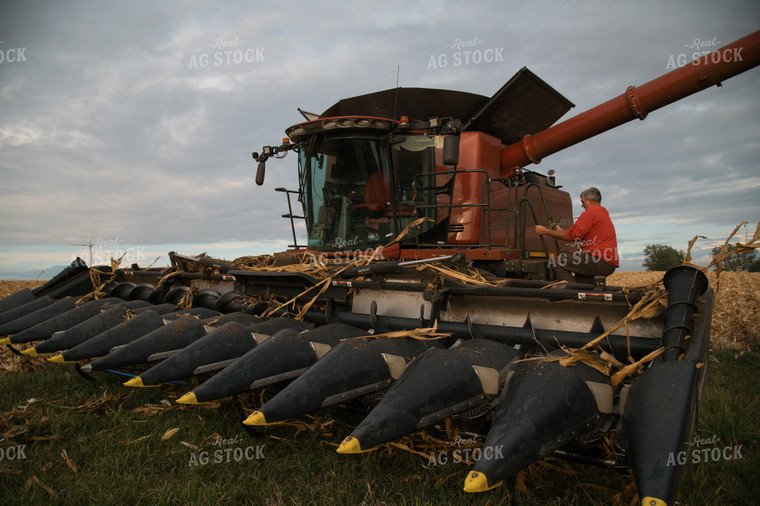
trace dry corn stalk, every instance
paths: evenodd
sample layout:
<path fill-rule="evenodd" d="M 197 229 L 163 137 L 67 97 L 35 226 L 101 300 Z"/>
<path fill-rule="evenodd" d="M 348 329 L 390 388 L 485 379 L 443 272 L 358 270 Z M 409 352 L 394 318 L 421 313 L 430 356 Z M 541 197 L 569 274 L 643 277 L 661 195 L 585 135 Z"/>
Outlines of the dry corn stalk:
<path fill-rule="evenodd" d="M 440 332 L 437 329 L 437 321 L 432 328 L 419 328 L 411 330 L 394 331 L 385 333 L 363 336 L 356 338 L 358 339 L 373 338 L 407 338 L 419 340 L 436 340 L 448 337 L 452 334 L 448 333 Z"/>
<path fill-rule="evenodd" d="M 738 225 L 728 237 L 719 251 L 715 256 L 710 264 L 701 270 L 706 271 L 715 265 L 716 271 L 716 294 L 720 289 L 720 274 L 723 269 L 723 261 L 735 254 L 744 254 L 759 248 L 758 240 L 760 240 L 760 222 L 757 223 L 756 229 L 751 240 L 745 243 L 738 243 L 732 250 L 729 245 L 730 241 L 742 226 L 747 225 L 746 221 Z"/>
<path fill-rule="evenodd" d="M 175 277 L 181 276 L 186 273 L 185 272 L 184 270 L 179 269 L 162 276 L 162 277 L 156 285 L 156 289 L 157 288 L 161 287 L 164 283 L 171 279 Z"/>
<path fill-rule="evenodd" d="M 306 312 L 326 290 L 332 282 L 333 277 L 338 275 L 350 267 L 365 265 L 373 261 L 381 252 L 383 247 L 379 247 L 374 250 L 372 254 L 366 257 L 361 257 L 349 263 L 333 274 L 323 279 L 318 283 L 310 287 L 291 299 L 267 311 L 261 316 L 265 318 L 270 316 L 281 309 L 295 303 L 299 299 L 303 297 L 316 288 L 321 286 L 320 291 L 308 302 L 304 305 L 296 316 L 296 319 L 302 319 Z"/>
<path fill-rule="evenodd" d="M 164 441 L 169 439 L 175 435 L 179 430 L 178 426 L 175 428 L 169 429 L 162 435 L 161 440 Z"/>
<path fill-rule="evenodd" d="M 176 306 L 177 309 L 179 310 L 192 308 L 192 304 L 195 296 L 198 290 L 198 284 L 192 284 L 189 290 L 185 294 Z"/>
<path fill-rule="evenodd" d="M 635 373 L 639 368 L 639 366 L 656 358 L 664 352 L 665 348 L 661 347 L 651 352 L 638 361 L 624 367 L 612 376 L 611 381 L 611 386 L 615 387 L 627 377 Z"/>
<path fill-rule="evenodd" d="M 656 358 L 663 353 L 664 347 L 653 351 L 641 359 L 628 365 L 615 364 L 608 359 L 615 358 L 605 353 L 604 366 L 585 351 L 592 347 L 616 330 L 622 327 L 626 327 L 626 335 L 628 335 L 627 326 L 629 322 L 642 317 L 651 318 L 658 315 L 667 304 L 666 300 L 667 292 L 658 284 L 648 291 L 634 306 L 626 316 L 602 334 L 588 343 L 578 350 L 562 347 L 567 354 L 563 357 L 539 357 L 540 360 L 558 361 L 562 365 L 571 366 L 578 362 L 582 362 L 610 376 L 610 366 L 615 366 L 621 369 L 611 376 L 611 383 L 614 388 L 627 377 L 637 372 L 642 364 L 646 363 Z M 732 255 L 750 252 L 760 247 L 760 221 L 751 240 L 744 243 L 737 243 L 734 248 L 730 248 L 730 241 L 742 226 L 747 225 L 746 221 L 736 226 L 710 264 L 706 267 L 701 267 L 692 263 L 691 250 L 699 236 L 695 236 L 688 244 L 687 252 L 683 263 L 699 269 L 705 272 L 715 265 L 716 269 L 716 284 L 718 283 L 723 261 Z M 629 345 L 629 361 L 630 357 L 630 343 Z"/>
<path fill-rule="evenodd" d="M 61 455 L 66 465 L 73 473 L 77 473 L 77 468 L 73 461 L 70 459 L 65 449 L 61 452 Z"/>
<path fill-rule="evenodd" d="M 37 477 L 36 475 L 31 475 L 28 479 L 26 485 L 27 490 L 31 488 L 32 484 L 36 484 L 40 487 L 52 498 L 57 497 L 57 493 L 51 488 L 42 483 Z"/>
<path fill-rule="evenodd" d="M 420 270 L 429 269 L 435 270 L 445 277 L 458 280 L 466 284 L 472 284 L 480 286 L 497 286 L 498 282 L 494 282 L 488 281 L 477 272 L 469 269 L 469 275 L 440 265 L 429 263 L 419 267 Z"/>
<path fill-rule="evenodd" d="M 385 246 L 386 247 L 390 246 L 398 242 L 406 236 L 410 232 L 413 227 L 418 229 L 421 224 L 427 221 L 431 222 L 436 221 L 431 218 L 427 217 L 422 217 L 424 218 L 419 218 L 410 223 L 400 234 Z"/>
<path fill-rule="evenodd" d="M 657 288 L 646 293 L 633 307 L 628 314 L 599 336 L 585 344 L 581 349 L 588 349 L 607 337 L 613 332 L 622 327 L 627 327 L 628 322 L 641 318 L 652 318 L 657 316 L 662 312 L 667 292 L 663 289 Z"/>

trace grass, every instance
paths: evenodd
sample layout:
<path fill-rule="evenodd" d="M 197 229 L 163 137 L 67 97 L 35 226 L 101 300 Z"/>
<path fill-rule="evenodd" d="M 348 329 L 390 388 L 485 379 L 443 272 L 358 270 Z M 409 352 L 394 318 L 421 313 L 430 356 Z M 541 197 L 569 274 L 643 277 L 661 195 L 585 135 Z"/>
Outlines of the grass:
<path fill-rule="evenodd" d="M 189 389 L 181 386 L 140 389 L 122 387 L 123 377 L 101 373 L 95 382 L 87 382 L 69 366 L 47 365 L 36 371 L 0 375 L 0 448 L 23 447 L 23 459 L 0 460 L 0 503 L 59 504 L 220 504 L 464 504 L 483 505 L 536 504 L 629 504 L 635 493 L 630 475 L 555 459 L 536 463 L 505 486 L 485 494 L 467 495 L 461 489 L 468 468 L 460 462 L 426 468 L 424 458 L 405 451 L 387 449 L 359 456 L 342 456 L 333 450 L 360 420 L 359 415 L 343 411 L 325 411 L 301 419 L 297 424 L 277 426 L 249 434 L 240 423 L 241 416 L 261 404 L 261 396 L 253 393 L 211 408 L 178 405 L 172 401 Z M 741 459 L 702 463 L 691 466 L 682 483 L 680 504 L 752 504 L 760 492 L 756 473 L 760 468 L 760 395 L 753 380 L 760 365 L 759 351 L 735 352 L 713 352 L 697 435 L 721 442 L 712 446 L 741 445 Z M 170 429 L 178 429 L 166 439 Z"/>
<path fill-rule="evenodd" d="M 718 502 L 736 504 L 755 504 L 760 493 L 760 483 L 756 478 L 760 465 L 760 393 L 755 382 L 755 376 L 760 368 L 760 353 L 756 351 L 742 352 L 722 351 L 712 353 L 707 387 L 703 401 L 698 433 L 703 439 L 711 438 L 716 441 L 701 448 L 711 448 L 740 447 L 738 452 L 731 452 L 731 459 L 705 462 L 701 457 L 699 465 L 693 465 L 681 488 L 686 502 L 690 504 L 714 504 Z"/>

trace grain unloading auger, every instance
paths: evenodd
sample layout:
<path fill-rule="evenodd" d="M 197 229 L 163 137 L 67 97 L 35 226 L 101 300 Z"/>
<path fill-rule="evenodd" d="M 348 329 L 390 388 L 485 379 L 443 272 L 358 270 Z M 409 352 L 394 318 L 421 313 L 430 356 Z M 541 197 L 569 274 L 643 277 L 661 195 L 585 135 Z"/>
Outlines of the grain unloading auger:
<path fill-rule="evenodd" d="M 78 261 L 45 286 L 0 300 L 0 330 L 6 344 L 35 343 L 24 354 L 56 353 L 51 362 L 75 362 L 82 375 L 148 363 L 127 385 L 149 386 L 193 376 L 215 375 L 177 400 L 192 405 L 272 385 L 280 391 L 245 421 L 251 425 L 264 425 L 361 398 L 376 405 L 337 451 L 356 454 L 414 432 L 451 421 L 490 426 L 464 486 L 468 493 L 489 490 L 538 459 L 553 454 L 609 465 L 630 465 L 643 505 L 669 504 L 675 499 L 682 466 L 667 465 L 669 456 L 680 451 L 695 427 L 706 372 L 713 294 L 700 270 L 685 266 L 669 271 L 664 279 L 665 312 L 653 311 L 661 305 L 656 292 L 625 291 L 600 281 L 552 286 L 550 263 L 562 247 L 533 233 L 534 223 L 569 225 L 572 219 L 570 196 L 555 185 L 554 177 L 524 169 L 548 155 L 759 65 L 760 31 L 551 128 L 572 104 L 525 68 L 491 98 L 461 92 L 400 88 L 344 100 L 288 129 L 289 142 L 253 154 L 259 163 L 257 182 L 263 184 L 265 160 L 292 152 L 298 155 L 298 191 L 287 191 L 294 249 L 253 267 L 172 253 L 169 269 L 89 269 Z M 90 274 L 103 280 L 98 301 L 75 302 L 91 290 Z M 297 246 L 294 219 L 306 220 L 307 245 Z M 304 214 L 296 217 L 289 197 L 296 193 Z M 616 368 L 640 360 L 637 370 Z"/>

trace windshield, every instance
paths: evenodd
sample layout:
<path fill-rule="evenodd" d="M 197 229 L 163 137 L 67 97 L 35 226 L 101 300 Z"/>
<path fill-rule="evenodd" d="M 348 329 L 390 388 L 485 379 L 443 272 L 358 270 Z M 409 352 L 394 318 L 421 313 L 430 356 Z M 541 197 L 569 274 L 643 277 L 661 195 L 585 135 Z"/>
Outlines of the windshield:
<path fill-rule="evenodd" d="M 387 245 L 415 219 L 425 216 L 436 217 L 434 186 L 426 183 L 424 173 L 435 174 L 435 143 L 432 137 L 417 135 L 397 139 L 389 145 L 386 137 L 375 137 L 349 134 L 338 137 L 313 136 L 300 150 L 299 160 L 304 209 L 309 234 L 308 243 L 310 248 L 325 251 L 365 250 Z M 434 223 L 426 223 L 419 231 L 431 228 Z"/>

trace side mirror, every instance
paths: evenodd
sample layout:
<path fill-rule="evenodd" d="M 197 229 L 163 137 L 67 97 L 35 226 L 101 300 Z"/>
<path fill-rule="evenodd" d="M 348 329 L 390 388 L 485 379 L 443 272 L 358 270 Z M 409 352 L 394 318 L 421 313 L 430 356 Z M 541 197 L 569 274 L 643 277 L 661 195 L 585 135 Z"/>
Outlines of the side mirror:
<path fill-rule="evenodd" d="M 258 186 L 262 186 L 264 182 L 265 176 L 265 161 L 261 160 L 258 164 L 257 172 L 255 181 Z"/>
<path fill-rule="evenodd" d="M 442 163 L 446 166 L 457 166 L 459 161 L 459 136 L 447 135 L 443 139 Z"/>

